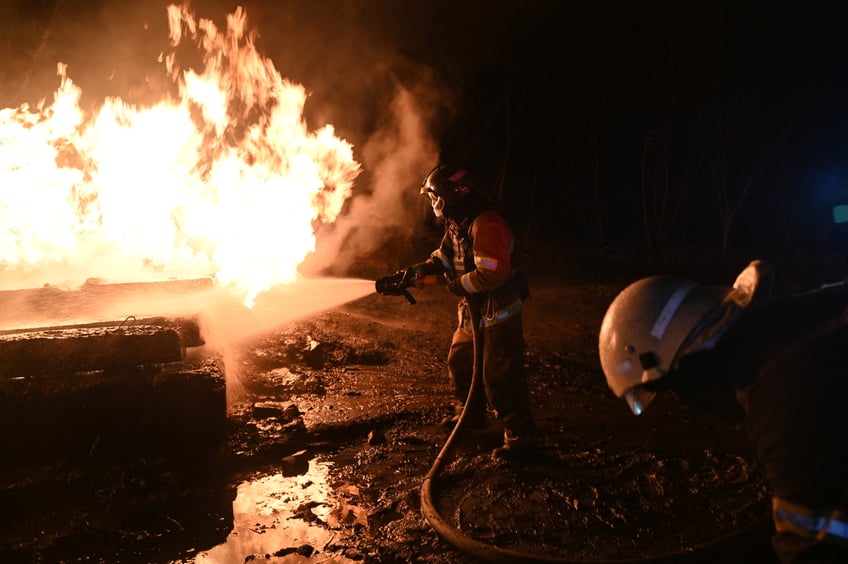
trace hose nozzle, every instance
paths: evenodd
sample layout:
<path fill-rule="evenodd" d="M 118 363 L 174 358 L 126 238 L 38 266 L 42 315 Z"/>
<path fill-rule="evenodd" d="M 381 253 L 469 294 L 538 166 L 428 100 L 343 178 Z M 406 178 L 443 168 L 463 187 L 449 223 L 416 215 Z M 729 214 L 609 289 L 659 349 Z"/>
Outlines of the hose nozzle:
<path fill-rule="evenodd" d="M 416 304 L 415 300 L 407 288 L 414 283 L 414 277 L 408 277 L 406 271 L 402 270 L 392 275 L 382 277 L 376 280 L 375 285 L 376 292 L 388 296 L 404 296 L 410 304 Z"/>

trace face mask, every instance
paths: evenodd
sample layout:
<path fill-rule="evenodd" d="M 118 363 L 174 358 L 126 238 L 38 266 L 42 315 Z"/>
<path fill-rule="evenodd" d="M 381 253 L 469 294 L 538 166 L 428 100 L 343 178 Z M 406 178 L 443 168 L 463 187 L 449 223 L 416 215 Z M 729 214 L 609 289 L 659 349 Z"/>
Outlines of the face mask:
<path fill-rule="evenodd" d="M 440 197 L 435 198 L 437 199 L 432 200 L 431 204 L 434 213 L 437 218 L 441 218 L 443 215 L 443 211 L 445 203 L 444 199 Z"/>
<path fill-rule="evenodd" d="M 439 196 L 432 190 L 429 190 L 426 192 L 431 201 L 431 206 L 436 217 L 440 219 L 443 215 L 443 211 L 445 204 L 445 202 L 443 198 Z"/>

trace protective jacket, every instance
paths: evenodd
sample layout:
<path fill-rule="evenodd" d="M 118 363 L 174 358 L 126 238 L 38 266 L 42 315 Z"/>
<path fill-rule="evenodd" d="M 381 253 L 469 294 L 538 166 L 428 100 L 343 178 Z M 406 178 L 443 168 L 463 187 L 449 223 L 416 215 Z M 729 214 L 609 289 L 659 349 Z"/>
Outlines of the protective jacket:
<path fill-rule="evenodd" d="M 485 209 L 472 218 L 458 223 L 448 220 L 443 238 L 439 246 L 424 263 L 416 267 L 424 275 L 444 273 L 449 280 L 457 281 L 467 295 L 481 295 L 481 322 L 483 329 L 483 346 L 482 387 L 467 406 L 473 417 L 482 419 L 487 401 L 504 428 L 504 445 L 508 446 L 532 443 L 536 440 L 536 427 L 531 415 L 529 393 L 524 363 L 525 344 L 521 316 L 522 303 L 529 295 L 526 277 L 512 268 L 514 241 L 512 233 L 503 217 L 493 210 Z M 473 374 L 474 354 L 469 299 L 463 298 L 458 303 L 458 324 L 453 334 L 447 361 L 452 389 L 458 405 L 462 405 L 469 392 Z"/>
<path fill-rule="evenodd" d="M 505 321 L 520 311 L 522 301 L 529 296 L 526 280 L 522 273 L 514 271 L 512 267 L 512 257 L 515 247 L 513 235 L 508 225 L 501 215 L 492 210 L 484 210 L 474 218 L 458 224 L 452 221 L 447 222 L 445 232 L 439 247 L 432 253 L 430 258 L 420 265 L 423 274 L 445 274 L 448 279 L 457 280 L 467 294 L 485 294 L 482 306 L 482 322 L 485 327 Z"/>
<path fill-rule="evenodd" d="M 848 283 L 823 286 L 815 291 L 770 300 L 751 306 L 726 332 L 712 349 L 696 352 L 681 359 L 678 371 L 679 380 L 700 381 L 705 386 L 735 389 L 744 414 L 743 423 L 773 493 L 773 514 L 776 531 L 773 541 L 776 551 L 784 562 L 848 562 L 848 442 L 846 438 L 844 410 L 848 391 L 846 368 Z"/>

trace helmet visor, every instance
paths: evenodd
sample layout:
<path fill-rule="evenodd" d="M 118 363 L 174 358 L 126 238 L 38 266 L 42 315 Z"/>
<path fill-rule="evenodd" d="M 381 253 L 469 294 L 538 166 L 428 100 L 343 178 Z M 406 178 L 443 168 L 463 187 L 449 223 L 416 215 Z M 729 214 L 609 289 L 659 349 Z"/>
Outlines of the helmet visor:
<path fill-rule="evenodd" d="M 428 196 L 431 201 L 435 201 L 439 197 L 435 190 L 431 186 L 425 185 L 421 187 L 420 194 Z"/>
<path fill-rule="evenodd" d="M 442 217 L 445 204 L 445 200 L 440 196 L 429 186 L 426 185 L 421 188 L 421 194 L 426 194 L 430 200 L 431 206 L 436 217 Z"/>
<path fill-rule="evenodd" d="M 633 414 L 636 415 L 641 415 L 654 398 L 657 392 L 647 390 L 642 385 L 636 385 L 627 390 L 624 394 L 624 397 Z"/>

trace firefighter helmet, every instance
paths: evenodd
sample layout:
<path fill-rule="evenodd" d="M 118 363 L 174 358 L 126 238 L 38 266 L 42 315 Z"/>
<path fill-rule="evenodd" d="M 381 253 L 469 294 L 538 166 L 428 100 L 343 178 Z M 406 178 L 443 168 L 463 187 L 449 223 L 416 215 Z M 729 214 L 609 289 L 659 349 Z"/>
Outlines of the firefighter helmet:
<path fill-rule="evenodd" d="M 429 196 L 436 217 L 440 217 L 445 213 L 445 209 L 456 208 L 472 191 L 468 171 L 450 164 L 441 164 L 432 169 L 426 176 L 420 189 L 420 194 Z"/>
<path fill-rule="evenodd" d="M 599 336 L 599 352 L 601 365 L 609 387 L 617 397 L 624 397 L 635 414 L 640 414 L 655 394 L 643 385 L 663 377 L 676 366 L 682 355 L 710 346 L 737 317 L 737 313 L 756 300 L 769 296 L 771 292 L 772 273 L 770 267 L 762 261 L 754 261 L 741 272 L 732 286 L 712 286 L 697 284 L 686 279 L 664 276 L 648 277 L 633 283 L 620 292 L 610 305 L 603 319 Z"/>

